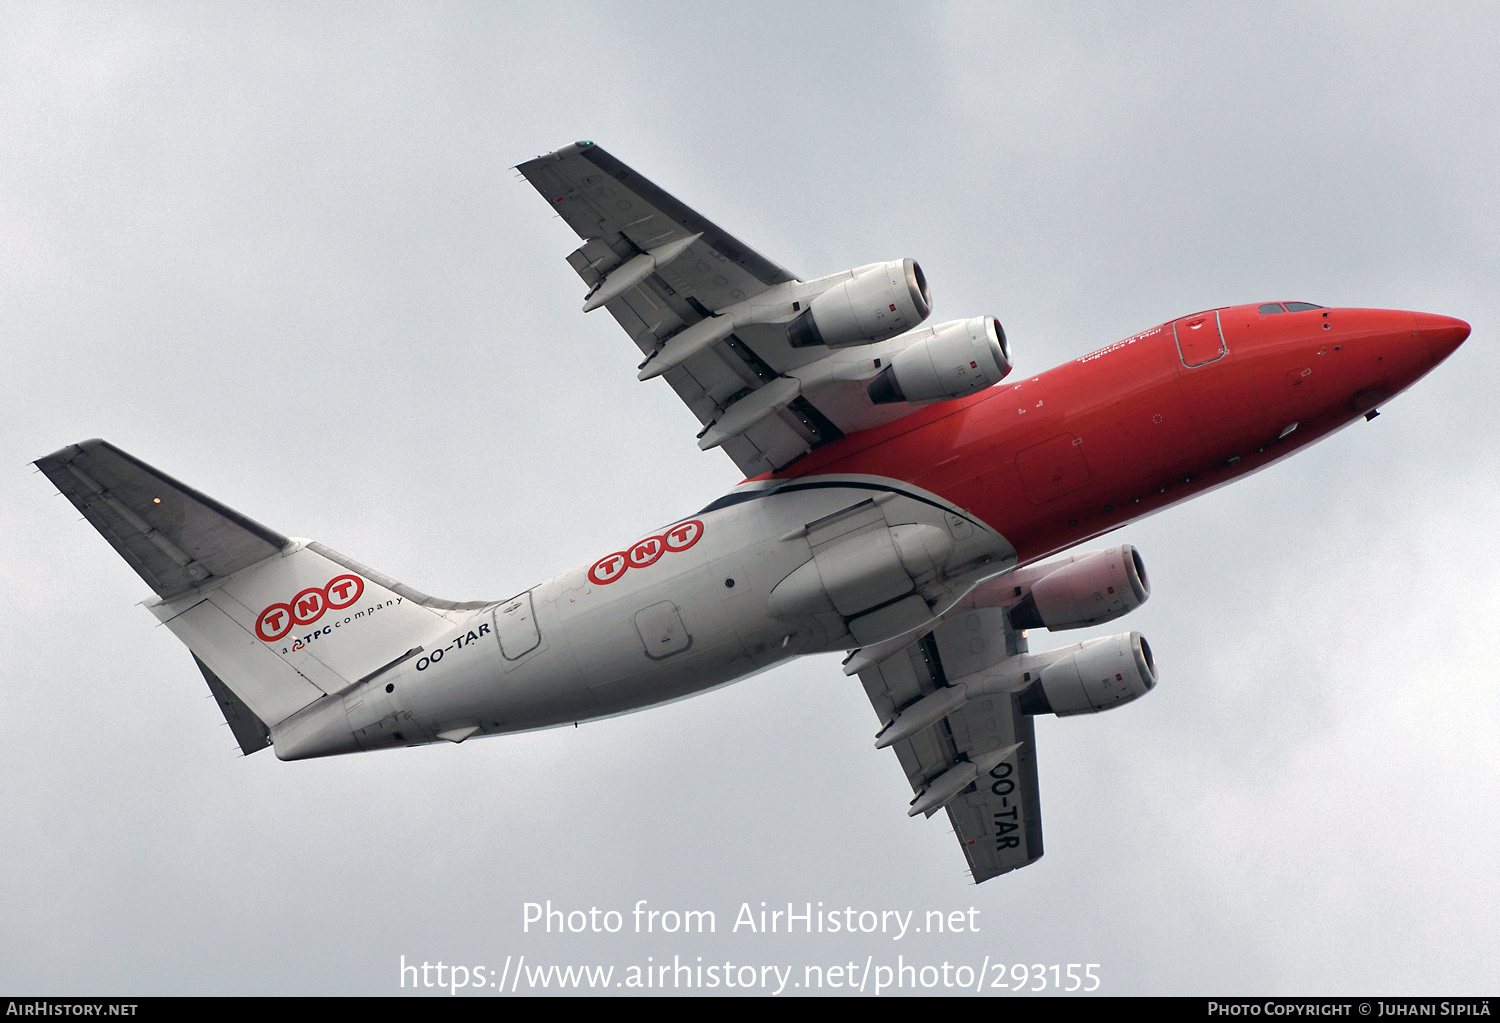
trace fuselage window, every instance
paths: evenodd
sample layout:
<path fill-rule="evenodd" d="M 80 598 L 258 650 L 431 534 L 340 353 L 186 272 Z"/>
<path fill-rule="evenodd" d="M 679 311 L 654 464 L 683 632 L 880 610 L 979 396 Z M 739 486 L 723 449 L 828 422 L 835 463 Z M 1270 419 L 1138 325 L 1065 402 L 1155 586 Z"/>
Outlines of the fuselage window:
<path fill-rule="evenodd" d="M 1263 315 L 1281 313 L 1285 311 L 1281 304 L 1277 303 L 1267 303 L 1259 306 L 1259 313 Z"/>
<path fill-rule="evenodd" d="M 1286 309 L 1293 312 L 1298 311 L 1305 311 L 1325 308 L 1319 305 L 1303 302 L 1287 302 Z"/>

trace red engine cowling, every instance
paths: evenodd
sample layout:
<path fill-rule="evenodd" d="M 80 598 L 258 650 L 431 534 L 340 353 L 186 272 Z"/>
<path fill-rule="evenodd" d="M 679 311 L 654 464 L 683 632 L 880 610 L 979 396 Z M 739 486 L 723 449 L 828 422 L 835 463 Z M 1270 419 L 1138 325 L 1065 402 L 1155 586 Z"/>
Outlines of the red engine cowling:
<path fill-rule="evenodd" d="M 1159 679 L 1151 649 L 1139 632 L 1086 641 L 1071 652 L 1046 666 L 1035 681 L 1020 694 L 1019 707 L 1024 714 L 1050 713 L 1065 716 L 1109 710 L 1138 698 L 1153 689 Z"/>
<path fill-rule="evenodd" d="M 1010 624 L 1017 629 L 1044 628 L 1054 631 L 1090 627 L 1121 617 L 1143 604 L 1149 597 L 1150 587 L 1142 559 L 1133 545 L 1122 545 L 1079 556 L 1036 579 L 1022 598 L 1009 612 Z"/>

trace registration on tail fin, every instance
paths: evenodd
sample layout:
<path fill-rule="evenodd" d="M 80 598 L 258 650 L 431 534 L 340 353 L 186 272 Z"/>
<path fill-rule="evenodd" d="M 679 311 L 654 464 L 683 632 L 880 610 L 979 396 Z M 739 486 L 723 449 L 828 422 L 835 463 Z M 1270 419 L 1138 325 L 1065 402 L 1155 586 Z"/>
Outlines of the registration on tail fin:
<path fill-rule="evenodd" d="M 251 520 L 99 439 L 76 443 L 35 463 L 157 593 L 147 608 L 188 646 L 245 754 L 269 745 L 275 726 L 319 699 L 346 691 L 373 674 L 400 662 L 452 627 L 452 621 L 490 602 L 459 603 L 431 598 L 316 543 L 288 538 Z"/>

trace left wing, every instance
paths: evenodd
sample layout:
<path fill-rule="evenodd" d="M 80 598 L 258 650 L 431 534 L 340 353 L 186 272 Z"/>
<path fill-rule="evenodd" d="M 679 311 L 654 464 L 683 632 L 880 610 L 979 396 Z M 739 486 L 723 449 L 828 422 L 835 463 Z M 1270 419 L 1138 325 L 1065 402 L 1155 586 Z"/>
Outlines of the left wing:
<path fill-rule="evenodd" d="M 876 350 L 836 353 L 805 327 L 810 298 L 831 286 L 829 277 L 809 285 L 711 222 L 591 142 L 579 142 L 517 167 L 584 243 L 566 258 L 589 288 L 583 311 L 606 307 L 644 355 L 639 378 L 663 376 L 703 425 L 699 447 L 722 447 L 748 477 L 777 470 L 816 447 L 852 432 L 909 414 L 916 407 L 903 403 L 874 405 L 857 375 L 871 376 L 883 353 Z M 893 332 L 915 328 L 928 313 L 925 307 L 910 314 L 892 302 L 886 326 Z M 925 297 L 925 283 L 909 259 L 905 270 Z"/>
<path fill-rule="evenodd" d="M 911 812 L 930 816 L 945 807 L 976 883 L 1030 864 L 1043 854 L 1033 717 L 1020 711 L 1018 694 L 1003 694 L 970 700 L 931 726 L 892 745 L 915 793 Z M 1025 636 L 1010 627 L 1004 608 L 983 608 L 957 613 L 899 651 L 857 673 L 883 727 L 891 723 L 900 710 L 946 687 L 950 678 L 957 679 L 1026 650 Z"/>

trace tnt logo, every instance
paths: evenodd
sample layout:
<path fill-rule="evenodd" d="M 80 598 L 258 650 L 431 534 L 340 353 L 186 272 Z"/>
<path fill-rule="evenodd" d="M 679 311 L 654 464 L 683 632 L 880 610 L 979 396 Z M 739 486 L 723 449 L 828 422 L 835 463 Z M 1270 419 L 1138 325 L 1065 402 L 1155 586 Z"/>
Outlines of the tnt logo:
<path fill-rule="evenodd" d="M 617 552 L 609 555 L 595 563 L 590 569 L 588 575 L 590 580 L 599 585 L 605 585 L 621 578 L 629 566 L 626 554 Z"/>
<path fill-rule="evenodd" d="M 341 610 L 354 604 L 363 593 L 364 581 L 356 575 L 346 574 L 334 578 L 322 587 L 308 588 L 298 592 L 288 603 L 275 603 L 265 608 L 257 618 L 255 629 L 257 636 L 267 642 L 279 640 L 294 628 L 312 625 L 330 610 Z"/>
<path fill-rule="evenodd" d="M 670 528 L 662 537 L 666 550 L 676 553 L 684 551 L 694 545 L 702 535 L 704 530 L 703 524 L 696 520 L 691 520 Z"/>
<path fill-rule="evenodd" d="M 690 520 L 670 528 L 663 534 L 643 539 L 627 550 L 613 553 L 599 560 L 588 571 L 588 579 L 597 585 L 606 585 L 620 579 L 628 569 L 649 567 L 661 558 L 664 553 L 679 553 L 692 547 L 703 536 L 704 526 L 699 520 Z"/>
<path fill-rule="evenodd" d="M 630 568 L 644 568 L 656 562 L 666 550 L 664 537 L 651 537 L 636 544 L 627 552 L 626 556 Z"/>

